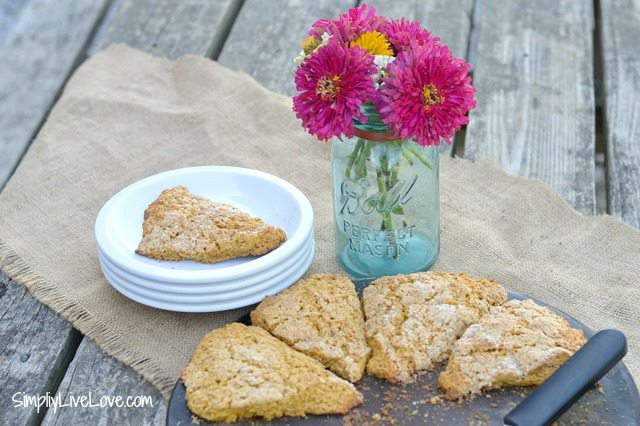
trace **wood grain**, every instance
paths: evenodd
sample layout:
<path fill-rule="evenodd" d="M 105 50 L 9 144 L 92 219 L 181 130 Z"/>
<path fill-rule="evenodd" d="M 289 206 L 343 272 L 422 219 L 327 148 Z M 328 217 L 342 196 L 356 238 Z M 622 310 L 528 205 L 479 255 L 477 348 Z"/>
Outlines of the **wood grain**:
<path fill-rule="evenodd" d="M 107 398 L 114 398 L 121 397 L 125 403 L 127 398 L 136 398 L 129 401 L 138 404 L 150 404 L 145 407 L 114 407 L 106 409 L 85 407 L 65 408 L 56 412 L 49 411 L 42 424 L 47 426 L 88 425 L 98 424 L 131 425 L 160 425 L 164 424 L 166 413 L 166 404 L 157 390 L 140 376 L 132 372 L 132 370 L 101 350 L 89 339 L 85 338 L 80 345 L 76 356 L 70 365 L 58 391 L 63 401 L 69 402 L 71 396 L 91 396 L 93 404 L 99 404 Z"/>
<path fill-rule="evenodd" d="M 84 56 L 85 46 L 92 33 L 95 24 L 100 20 L 108 1 L 34 0 L 2 2 L 0 9 L 0 127 L 0 189 L 4 186 L 35 134 L 70 73 Z M 24 287 L 15 283 L 0 272 L 0 424 L 37 424 L 44 415 L 44 409 L 38 413 L 34 407 L 16 407 L 12 396 L 19 391 L 31 395 L 55 391 L 78 344 L 80 336 L 71 325 L 33 298 Z"/>
<path fill-rule="evenodd" d="M 187 53 L 207 55 L 220 50 L 222 42 L 231 23 L 226 21 L 234 18 L 240 3 L 232 0 L 218 1 L 146 1 L 120 0 L 109 13 L 89 50 L 95 52 L 113 43 L 123 42 L 156 55 L 174 58 Z M 85 337 L 66 373 L 58 391 L 63 401 L 69 402 L 71 396 L 91 395 L 94 400 L 109 396 L 150 396 L 154 402 L 153 406 L 133 408 L 118 408 L 108 407 L 88 409 L 65 407 L 54 412 L 48 410 L 43 423 L 47 425 L 98 424 L 128 424 L 143 425 L 152 424 L 163 425 L 165 420 L 166 403 L 157 389 L 146 381 L 135 371 L 104 352 L 89 339 Z"/>
<path fill-rule="evenodd" d="M 5 3 L 0 11 L 0 77 L 0 189 L 5 184 L 39 127 L 69 74 L 83 57 L 85 46 L 96 23 L 103 14 L 107 0 L 32 0 Z"/>
<path fill-rule="evenodd" d="M 418 21 L 435 36 L 439 37 L 442 41 L 448 45 L 456 56 L 466 58 L 471 22 L 471 16 L 473 4 L 473 0 L 432 0 L 428 1 L 414 0 L 399 1 L 395 0 L 372 0 L 367 3 L 376 7 L 379 14 L 392 19 L 403 17 L 412 20 Z"/>
<path fill-rule="evenodd" d="M 54 391 L 59 383 L 81 337 L 79 333 L 72 328 L 70 324 L 32 297 L 25 287 L 9 280 L 4 274 L 0 274 L 0 425 L 26 425 L 37 424 L 45 414 L 44 410 L 38 413 L 35 407 L 18 406 L 14 400 L 20 401 L 24 395 L 44 394 L 48 391 Z"/>
<path fill-rule="evenodd" d="M 490 2 L 477 2 L 474 14 L 470 53 L 470 61 L 475 65 L 474 84 L 477 90 L 478 107 L 470 114 L 471 123 L 467 127 L 464 156 L 473 159 L 484 158 L 497 162 L 510 173 L 540 179 L 549 184 L 581 212 L 592 214 L 595 210 L 595 114 L 593 80 L 593 13 L 591 1 L 558 2 L 554 0 L 542 0 L 534 2 L 514 2 L 506 0 L 498 0 Z"/>
<path fill-rule="evenodd" d="M 601 0 L 603 66 L 604 82 L 607 159 L 608 208 L 610 214 L 618 216 L 629 225 L 640 228 L 640 57 L 638 44 L 640 40 L 640 0 Z"/>
<path fill-rule="evenodd" d="M 106 17 L 103 25 L 89 49 L 89 53 L 92 54 L 114 43 L 125 43 L 129 46 L 143 50 L 158 56 L 162 56 L 172 59 L 190 53 L 208 56 L 220 48 L 241 2 L 234 0 L 116 0 Z"/>
<path fill-rule="evenodd" d="M 315 20 L 323 17 L 333 18 L 354 5 L 355 1 L 345 0 L 311 1 L 299 0 L 283 0 L 275 2 L 256 0 L 246 0 L 224 45 L 218 60 L 225 66 L 248 73 L 266 87 L 280 93 L 290 95 L 294 94 L 293 74 L 295 69 L 294 58 L 300 50 L 300 43 Z"/>

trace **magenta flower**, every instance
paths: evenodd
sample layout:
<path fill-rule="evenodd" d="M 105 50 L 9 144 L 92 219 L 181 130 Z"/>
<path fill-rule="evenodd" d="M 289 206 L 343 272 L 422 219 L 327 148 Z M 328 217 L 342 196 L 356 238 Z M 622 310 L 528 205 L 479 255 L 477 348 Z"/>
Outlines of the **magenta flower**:
<path fill-rule="evenodd" d="M 410 49 L 412 45 L 425 46 L 433 40 L 440 40 L 431 35 L 427 30 L 423 29 L 419 23 L 415 21 L 411 21 L 401 18 L 402 19 L 392 20 L 385 23 L 380 30 L 387 38 L 391 44 L 396 54 L 406 50 Z"/>
<path fill-rule="evenodd" d="M 411 45 L 410 49 L 400 52 L 395 61 L 387 67 L 388 74 L 380 88 L 376 104 L 382 120 L 402 139 L 412 138 L 420 145 L 437 145 L 443 139 L 450 143 L 453 133 L 468 122 L 467 112 L 475 106 L 475 92 L 469 74 L 470 65 L 461 59 L 453 57 L 449 49 L 435 40 L 431 40 L 423 46 Z"/>
<path fill-rule="evenodd" d="M 344 135 L 353 137 L 353 119 L 367 120 L 360 110 L 361 105 L 370 99 L 374 93 L 374 85 L 372 77 L 377 71 L 372 58 L 361 48 L 348 48 L 332 38 L 329 44 L 321 48 L 309 57 L 297 69 L 295 75 L 295 83 L 298 94 L 293 98 L 293 109 L 307 131 L 320 139 L 325 140 L 331 137 Z"/>
<path fill-rule="evenodd" d="M 308 35 L 320 38 L 325 32 L 331 35 L 337 32 L 336 21 L 328 19 L 322 18 L 317 20 L 312 24 L 311 28 L 308 33 Z"/>
<path fill-rule="evenodd" d="M 312 26 L 308 34 L 319 38 L 325 31 L 334 37 L 347 46 L 361 34 L 365 32 L 378 31 L 387 23 L 386 18 L 377 15 L 375 8 L 366 4 L 350 9 L 341 15 L 336 20 L 318 19 Z"/>

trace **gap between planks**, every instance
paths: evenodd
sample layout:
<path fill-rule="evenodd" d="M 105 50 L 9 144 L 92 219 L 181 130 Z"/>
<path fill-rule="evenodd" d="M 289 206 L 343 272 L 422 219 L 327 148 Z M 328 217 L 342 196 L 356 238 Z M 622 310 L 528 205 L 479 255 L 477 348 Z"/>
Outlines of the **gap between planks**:
<path fill-rule="evenodd" d="M 604 93 L 604 78 L 603 73 L 604 65 L 603 52 L 602 31 L 601 0 L 593 0 L 594 25 L 593 36 L 593 59 L 595 110 L 595 148 L 594 157 L 596 174 L 595 175 L 595 188 L 596 196 L 595 200 L 596 208 L 596 214 L 605 214 L 609 212 L 608 204 L 607 183 L 607 163 L 606 116 L 604 111 L 606 110 L 606 99 Z"/>

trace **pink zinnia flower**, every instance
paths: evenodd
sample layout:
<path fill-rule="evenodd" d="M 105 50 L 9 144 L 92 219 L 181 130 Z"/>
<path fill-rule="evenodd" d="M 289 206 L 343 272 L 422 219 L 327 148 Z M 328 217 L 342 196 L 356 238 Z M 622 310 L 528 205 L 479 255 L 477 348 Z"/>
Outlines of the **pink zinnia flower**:
<path fill-rule="evenodd" d="M 440 40 L 432 36 L 427 30 L 423 29 L 419 23 L 415 21 L 411 21 L 401 18 L 402 19 L 392 20 L 385 23 L 380 30 L 387 38 L 397 54 L 408 49 L 413 45 L 424 46 L 428 44 L 433 40 Z"/>
<path fill-rule="evenodd" d="M 447 47 L 435 41 L 431 41 L 423 46 L 412 45 L 411 49 L 403 51 L 397 56 L 396 60 L 387 67 L 388 76 L 379 90 L 379 95 L 376 99 L 376 104 L 382 120 L 401 138 L 413 138 L 418 144 L 427 146 L 437 144 L 444 138 L 449 143 L 455 131 L 468 122 L 467 112 L 475 106 L 475 92 L 468 74 L 470 67 L 464 60 L 454 57 Z"/>
<path fill-rule="evenodd" d="M 341 15 L 336 20 L 318 19 L 312 26 L 309 35 L 319 37 L 325 32 L 339 39 L 343 44 L 347 45 L 361 34 L 365 32 L 380 31 L 382 27 L 388 21 L 384 17 L 378 16 L 375 8 L 366 4 L 361 5 L 350 9 Z"/>
<path fill-rule="evenodd" d="M 317 20 L 312 24 L 311 28 L 308 33 L 308 35 L 320 38 L 324 32 L 325 33 L 333 34 L 338 31 L 335 26 L 335 21 L 328 19 L 322 18 Z"/>
<path fill-rule="evenodd" d="M 361 48 L 349 48 L 332 39 L 327 46 L 320 48 L 299 66 L 295 74 L 295 83 L 298 94 L 293 98 L 293 108 L 303 125 L 310 133 L 323 140 L 339 135 L 353 136 L 353 119 L 366 120 L 359 107 L 371 98 L 374 92 L 374 85 L 372 76 L 377 71 L 372 58 Z"/>

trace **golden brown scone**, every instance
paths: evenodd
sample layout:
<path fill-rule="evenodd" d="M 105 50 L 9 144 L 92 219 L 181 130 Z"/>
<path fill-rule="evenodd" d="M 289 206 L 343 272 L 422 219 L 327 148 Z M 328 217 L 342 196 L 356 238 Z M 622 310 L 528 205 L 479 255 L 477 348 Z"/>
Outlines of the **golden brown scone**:
<path fill-rule="evenodd" d="M 370 350 L 367 344 L 364 331 L 364 319 L 360 301 L 354 285 L 348 277 L 325 274 L 318 274 L 299 281 L 295 285 L 276 295 L 266 298 L 251 314 L 252 323 L 265 329 L 294 348 L 318 360 L 331 370 L 342 377 L 353 382 L 358 381 L 363 375 Z"/>
<path fill-rule="evenodd" d="M 495 307 L 476 324 L 470 326 L 456 343 L 446 369 L 439 377 L 438 384 L 448 399 L 456 399 L 485 390 L 509 386 L 527 386 L 540 384 L 548 377 L 583 345 L 586 339 L 582 331 L 572 328 L 566 320 L 548 309 L 540 306 L 530 300 L 523 301 L 512 300 L 501 306 Z"/>
<path fill-rule="evenodd" d="M 135 253 L 160 260 L 192 260 L 207 263 L 213 263 L 244 256 L 258 256 L 273 250 L 285 241 L 286 235 L 283 230 L 266 224 L 260 219 L 251 216 L 229 205 L 214 202 L 190 193 L 186 187 L 180 186 L 163 191 L 157 199 L 149 205 L 144 214 L 143 237 Z"/>
<path fill-rule="evenodd" d="M 364 289 L 363 302 L 366 321 L 365 327 L 368 344 L 373 351 L 367 365 L 368 373 L 394 383 L 414 381 L 417 372 L 432 369 L 435 364 L 446 360 L 455 341 L 469 325 L 478 321 L 492 306 L 504 303 L 507 299 L 507 291 L 494 281 L 474 278 L 462 273 L 425 272 L 380 278 Z"/>
<path fill-rule="evenodd" d="M 307 414 L 343 414 L 362 403 L 362 396 L 352 384 L 325 370 L 321 363 L 291 348 L 261 328 L 234 323 L 209 332 L 199 344 L 182 375 L 186 388 L 187 405 L 194 414 L 206 420 L 232 422 L 245 418 L 262 417 L 268 420 L 283 416 L 303 416 Z"/>

